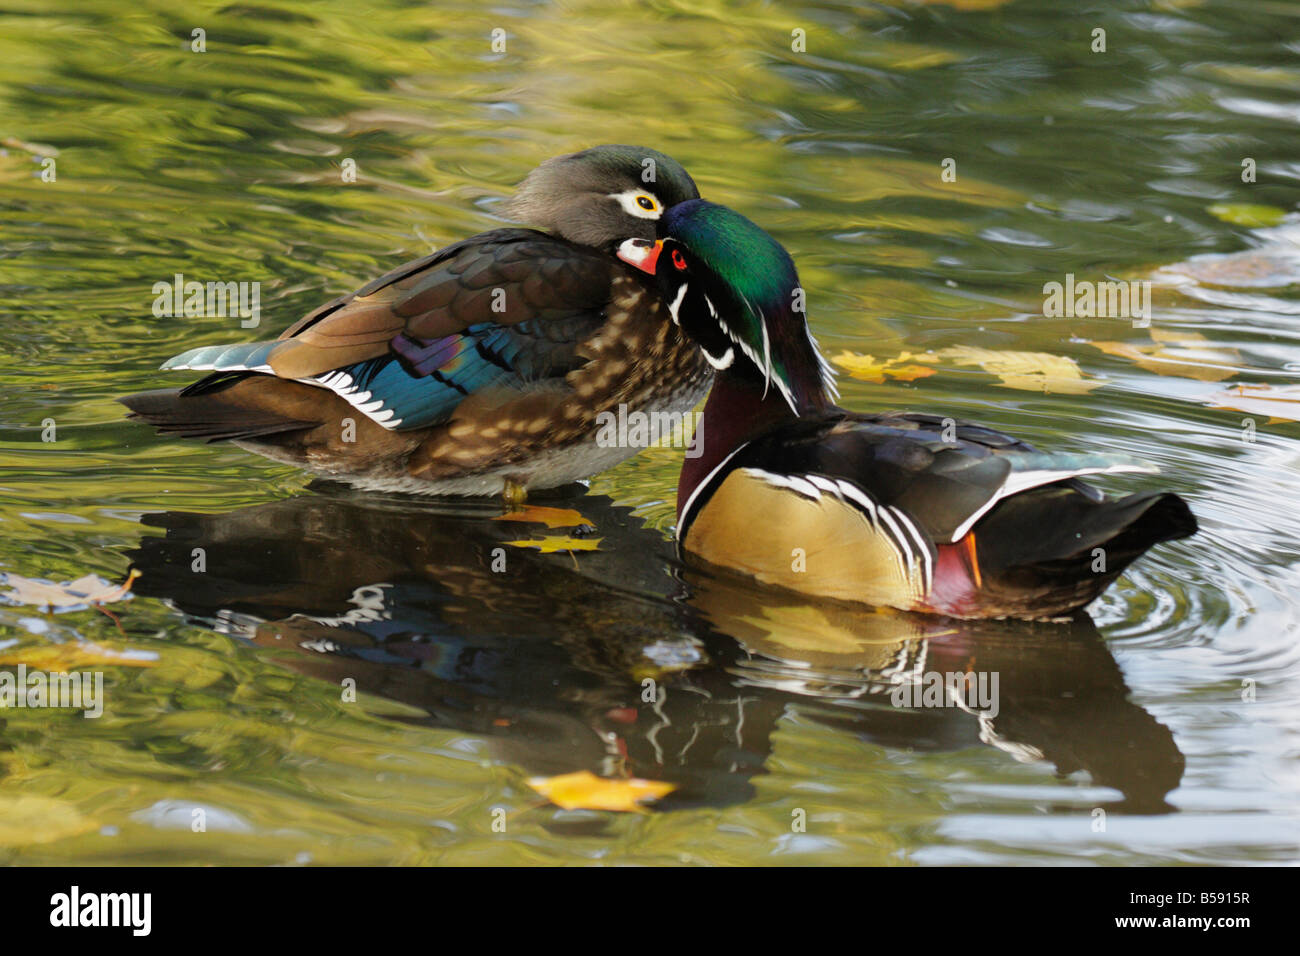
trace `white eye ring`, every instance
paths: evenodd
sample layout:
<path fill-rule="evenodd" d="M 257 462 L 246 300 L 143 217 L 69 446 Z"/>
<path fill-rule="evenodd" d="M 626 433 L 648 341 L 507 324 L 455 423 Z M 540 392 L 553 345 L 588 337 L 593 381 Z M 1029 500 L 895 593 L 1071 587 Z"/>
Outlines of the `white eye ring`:
<path fill-rule="evenodd" d="M 625 212 L 638 218 L 656 220 L 660 218 L 662 211 L 662 205 L 653 195 L 642 189 L 634 189 L 614 194 L 609 194 L 610 198 L 617 200 Z M 653 208 L 648 210 L 640 206 L 637 201 L 641 197 L 649 198 L 654 204 Z"/>

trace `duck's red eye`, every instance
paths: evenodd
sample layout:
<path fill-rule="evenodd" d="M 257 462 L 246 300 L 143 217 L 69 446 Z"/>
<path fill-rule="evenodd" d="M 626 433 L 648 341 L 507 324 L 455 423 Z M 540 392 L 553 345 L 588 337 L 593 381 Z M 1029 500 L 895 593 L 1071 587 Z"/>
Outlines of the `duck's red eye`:
<path fill-rule="evenodd" d="M 671 258 L 672 263 L 677 270 L 682 271 L 686 270 L 687 266 L 687 262 L 679 249 L 672 249 Z"/>

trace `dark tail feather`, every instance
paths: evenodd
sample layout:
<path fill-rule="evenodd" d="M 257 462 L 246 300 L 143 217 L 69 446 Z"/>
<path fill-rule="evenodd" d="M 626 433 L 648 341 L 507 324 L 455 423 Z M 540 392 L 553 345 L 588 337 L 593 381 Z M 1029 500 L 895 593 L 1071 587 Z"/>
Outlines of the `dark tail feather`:
<path fill-rule="evenodd" d="M 224 400 L 220 390 L 188 395 L 177 389 L 161 389 L 132 394 L 116 399 L 130 410 L 129 418 L 154 425 L 160 433 L 215 442 L 229 440 L 246 440 L 315 427 L 320 422 L 291 419 L 266 409 Z"/>
<path fill-rule="evenodd" d="M 1147 493 L 1096 502 L 1066 485 L 1053 485 L 1021 493 L 1003 501 L 976 526 L 979 564 L 989 601 L 1002 607 L 1040 610 L 1043 617 L 1070 613 L 1092 601 L 1131 563 L 1156 544 L 1189 536 L 1197 532 L 1197 522 L 1185 501 L 1174 493 Z"/>
<path fill-rule="evenodd" d="M 1105 544 L 1109 563 L 1117 565 L 1112 572 L 1117 575 L 1134 560 L 1156 544 L 1192 536 L 1198 529 L 1198 524 L 1187 503 L 1178 495 L 1166 492 L 1131 495 L 1117 501 L 1102 503 L 1101 507 L 1109 511 L 1104 517 L 1105 527 L 1118 529 Z"/>

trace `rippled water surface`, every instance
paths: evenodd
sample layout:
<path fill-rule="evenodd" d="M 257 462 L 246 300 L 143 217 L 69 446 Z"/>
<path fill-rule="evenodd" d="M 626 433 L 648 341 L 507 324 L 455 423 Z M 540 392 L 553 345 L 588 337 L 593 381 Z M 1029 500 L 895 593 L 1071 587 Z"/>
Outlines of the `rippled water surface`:
<path fill-rule="evenodd" d="M 1300 656 L 1300 348 L 1300 4 L 1255 0 L 1139 0 L 1063 11 L 1055 1 L 794 5 L 652 2 L 614 11 L 601 4 L 165 3 L 17 3 L 0 16 L 0 571 L 55 580 L 142 572 L 127 603 L 55 614 L 0 604 L 0 664 L 66 662 L 105 673 L 105 714 L 19 709 L 0 712 L 0 860 L 19 862 L 308 863 L 751 862 L 908 864 L 1285 862 L 1296 859 Z M 669 541 L 679 452 L 656 448 L 599 477 L 571 501 L 603 538 L 596 553 L 511 553 L 511 574 L 491 573 L 491 551 L 529 529 L 492 520 L 500 508 L 356 495 L 229 447 L 170 442 L 124 420 L 114 395 L 186 381 L 155 369 L 185 347 L 249 338 L 236 319 L 154 319 L 151 286 L 174 275 L 261 283 L 264 330 L 276 332 L 315 305 L 427 251 L 499 223 L 498 202 L 540 159 L 601 141 L 655 145 L 686 164 L 708 197 L 736 207 L 772 231 L 797 258 L 818 340 L 829 355 L 923 362 L 926 377 L 842 378 L 843 403 L 856 408 L 912 407 L 980 420 L 1057 449 L 1123 451 L 1162 466 L 1113 489 L 1170 488 L 1186 496 L 1202 523 L 1197 537 L 1155 549 L 1073 625 L 958 624 L 812 604 L 705 577 L 676 564 Z M 526 780 L 581 770 L 667 781 L 678 787 L 649 814 L 556 809 Z M 1043 317 L 1043 285 L 1068 275 L 1152 281 L 1152 320 Z M 998 672 L 1000 713 L 891 707 L 892 676 L 909 670 Z M 1012 388 L 969 350 L 1044 353 L 1069 360 L 1064 383 Z M 641 700 L 647 678 L 664 691 L 656 704 Z"/>

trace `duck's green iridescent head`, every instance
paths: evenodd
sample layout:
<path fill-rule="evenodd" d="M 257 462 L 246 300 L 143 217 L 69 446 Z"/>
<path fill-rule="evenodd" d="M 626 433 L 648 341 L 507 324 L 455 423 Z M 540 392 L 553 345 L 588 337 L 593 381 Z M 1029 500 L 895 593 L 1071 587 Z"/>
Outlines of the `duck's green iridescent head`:
<path fill-rule="evenodd" d="M 777 388 L 796 414 L 828 405 L 835 391 L 832 371 L 819 352 L 805 320 L 803 293 L 793 261 L 780 244 L 750 220 L 725 206 L 694 199 L 671 207 L 659 221 L 658 242 L 630 239 L 621 244 L 618 255 L 626 262 L 655 275 L 674 321 L 700 345 L 713 367 L 722 374 L 756 379 L 764 389 Z"/>

